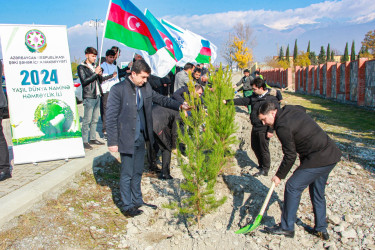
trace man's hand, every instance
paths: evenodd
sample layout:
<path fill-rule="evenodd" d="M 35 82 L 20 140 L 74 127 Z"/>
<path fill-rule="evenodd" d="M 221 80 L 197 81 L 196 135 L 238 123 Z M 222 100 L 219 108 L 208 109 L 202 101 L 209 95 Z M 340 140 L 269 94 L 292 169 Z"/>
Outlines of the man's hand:
<path fill-rule="evenodd" d="M 222 103 L 227 104 L 227 101 L 225 100 L 222 101 L 224 102 Z"/>
<path fill-rule="evenodd" d="M 267 138 L 272 138 L 273 137 L 273 133 L 267 132 Z"/>
<path fill-rule="evenodd" d="M 190 108 L 187 102 L 183 102 L 183 103 L 180 107 L 180 109 L 185 110 L 187 111 L 191 109 L 191 106 Z"/>
<path fill-rule="evenodd" d="M 109 146 L 108 149 L 110 152 L 118 152 L 118 146 Z"/>
<path fill-rule="evenodd" d="M 275 175 L 272 179 L 271 181 L 275 183 L 276 187 L 277 186 L 279 185 L 281 181 L 280 178 Z"/>
<path fill-rule="evenodd" d="M 117 76 L 117 72 L 115 71 L 113 74 L 113 78 L 115 78 Z"/>
<path fill-rule="evenodd" d="M 97 66 L 99 67 L 96 67 L 95 72 L 96 74 L 101 75 L 102 74 L 102 70 L 101 66 Z"/>

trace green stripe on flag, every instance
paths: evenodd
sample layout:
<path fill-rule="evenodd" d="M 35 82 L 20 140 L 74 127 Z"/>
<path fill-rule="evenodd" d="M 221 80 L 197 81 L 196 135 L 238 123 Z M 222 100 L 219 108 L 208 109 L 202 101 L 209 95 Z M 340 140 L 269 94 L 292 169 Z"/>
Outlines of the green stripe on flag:
<path fill-rule="evenodd" d="M 146 51 L 151 55 L 152 55 L 156 53 L 156 51 L 152 45 L 148 37 L 136 32 L 131 31 L 125 28 L 121 25 L 116 23 L 109 20 L 107 22 L 105 37 L 106 38 L 112 39 L 117 41 L 129 47 L 137 49 Z"/>
<path fill-rule="evenodd" d="M 195 60 L 196 60 L 197 63 L 210 63 L 210 56 L 199 54 L 198 55 Z"/>

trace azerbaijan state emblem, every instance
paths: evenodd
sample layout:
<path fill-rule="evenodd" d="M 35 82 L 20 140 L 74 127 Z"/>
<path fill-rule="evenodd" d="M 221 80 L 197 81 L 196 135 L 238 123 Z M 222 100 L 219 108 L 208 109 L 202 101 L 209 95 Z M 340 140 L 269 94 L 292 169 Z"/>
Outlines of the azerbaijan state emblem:
<path fill-rule="evenodd" d="M 35 53 L 35 52 L 42 53 L 45 49 L 47 47 L 46 38 L 44 34 L 40 31 L 35 29 L 27 32 L 25 36 L 25 43 L 30 52 Z"/>

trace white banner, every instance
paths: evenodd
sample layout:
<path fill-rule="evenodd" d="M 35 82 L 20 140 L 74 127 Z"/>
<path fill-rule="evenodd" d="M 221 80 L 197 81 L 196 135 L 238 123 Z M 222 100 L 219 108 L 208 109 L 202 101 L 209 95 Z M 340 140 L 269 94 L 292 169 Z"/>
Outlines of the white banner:
<path fill-rule="evenodd" d="M 8 103 L 12 133 L 14 163 L 19 164 L 71 158 L 85 156 L 83 145 L 78 111 L 75 99 L 68 43 L 66 26 L 20 25 L 0 25 L 0 34 L 8 99 Z"/>

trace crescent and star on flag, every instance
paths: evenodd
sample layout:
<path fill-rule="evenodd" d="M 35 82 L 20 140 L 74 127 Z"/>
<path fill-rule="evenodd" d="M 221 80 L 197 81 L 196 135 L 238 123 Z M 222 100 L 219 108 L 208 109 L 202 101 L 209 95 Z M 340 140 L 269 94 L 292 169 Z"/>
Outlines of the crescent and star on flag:
<path fill-rule="evenodd" d="M 133 16 L 129 16 L 129 18 L 127 20 L 127 24 L 130 30 L 134 30 L 133 31 L 137 29 L 138 29 L 141 25 L 140 21 L 139 23 L 137 17 Z M 135 19 L 137 22 L 135 24 L 135 28 L 130 25 L 131 24 L 130 20 L 131 22 L 131 19 Z"/>

